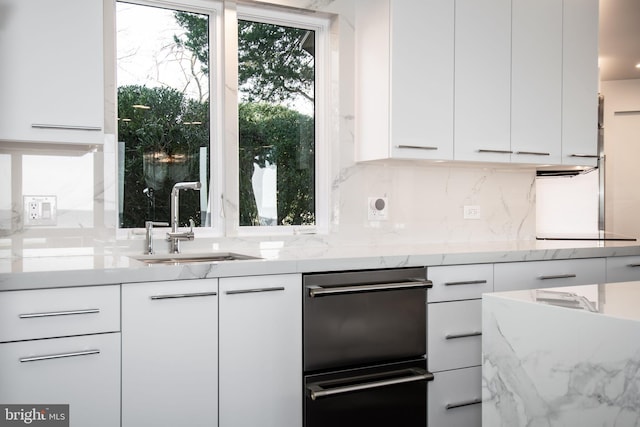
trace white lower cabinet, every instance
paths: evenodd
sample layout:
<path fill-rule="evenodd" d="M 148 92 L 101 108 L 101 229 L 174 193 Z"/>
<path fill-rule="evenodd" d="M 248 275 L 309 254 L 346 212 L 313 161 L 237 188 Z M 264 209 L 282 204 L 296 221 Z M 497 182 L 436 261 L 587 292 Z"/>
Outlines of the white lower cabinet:
<path fill-rule="evenodd" d="M 604 283 L 606 279 L 606 258 L 591 258 L 587 259 L 551 260 L 494 264 L 494 292 L 506 291 L 569 286 Z"/>
<path fill-rule="evenodd" d="M 218 279 L 204 279 L 164 282 L 127 284 L 122 287 L 122 427 L 152 426 L 159 427 L 191 426 L 216 426 L 218 421 Z"/>
<path fill-rule="evenodd" d="M 58 404 L 69 404 L 69 426 L 116 427 L 120 425 L 120 333 L 106 333 L 102 334 L 12 342 L 0 344 L 0 403 L 5 404 L 35 405 Z"/>
<path fill-rule="evenodd" d="M 220 347 L 219 360 L 220 378 L 219 391 L 220 395 L 219 420 L 221 427 L 300 427 L 302 423 L 302 295 L 301 275 L 294 274 L 252 277 L 220 278 Z"/>
<path fill-rule="evenodd" d="M 636 281 L 640 280 L 640 256 L 624 256 L 622 257 L 609 257 L 606 261 L 606 281 L 610 283 L 613 282 Z"/>
<path fill-rule="evenodd" d="M 481 382 L 482 372 L 480 366 L 465 368 L 434 373 L 434 380 L 428 383 L 428 427 L 480 427 L 482 421 L 481 406 Z"/>

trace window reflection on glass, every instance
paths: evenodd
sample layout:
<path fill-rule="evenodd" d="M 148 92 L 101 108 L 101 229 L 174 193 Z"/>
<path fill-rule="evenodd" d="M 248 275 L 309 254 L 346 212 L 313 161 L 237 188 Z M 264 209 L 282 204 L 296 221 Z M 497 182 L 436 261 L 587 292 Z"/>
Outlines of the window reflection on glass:
<path fill-rule="evenodd" d="M 245 20 L 240 20 L 238 24 L 239 94 L 239 138 L 240 226 L 311 225 L 315 224 L 315 56 L 315 32 L 304 29 Z"/>
<path fill-rule="evenodd" d="M 119 165 L 119 200 L 120 228 L 143 227 L 146 220 L 169 222 L 170 193 L 174 183 L 184 181 L 201 181 L 201 191 L 184 191 L 180 197 L 180 223 L 185 224 L 192 218 L 198 226 L 210 226 L 208 203 L 210 139 L 209 72 L 209 17 L 206 15 L 127 3 L 118 2 L 116 18 L 117 28 L 117 74 Z"/>

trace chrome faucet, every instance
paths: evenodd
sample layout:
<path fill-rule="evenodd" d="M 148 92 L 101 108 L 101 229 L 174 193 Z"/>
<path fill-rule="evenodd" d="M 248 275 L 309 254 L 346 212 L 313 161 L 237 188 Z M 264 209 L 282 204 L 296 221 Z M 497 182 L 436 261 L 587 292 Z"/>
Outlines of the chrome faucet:
<path fill-rule="evenodd" d="M 193 219 L 190 219 L 190 230 L 187 232 L 178 232 L 179 210 L 179 191 L 189 189 L 198 190 L 202 187 L 200 182 L 179 182 L 174 185 L 171 194 L 170 221 L 171 231 L 167 233 L 167 239 L 170 243 L 170 253 L 179 253 L 179 242 L 182 240 L 194 240 L 194 235 L 193 231 L 194 223 Z"/>
<path fill-rule="evenodd" d="M 153 226 L 169 226 L 169 223 L 165 222 L 145 221 L 146 234 L 145 247 L 145 254 L 150 255 L 154 253 L 153 244 Z"/>

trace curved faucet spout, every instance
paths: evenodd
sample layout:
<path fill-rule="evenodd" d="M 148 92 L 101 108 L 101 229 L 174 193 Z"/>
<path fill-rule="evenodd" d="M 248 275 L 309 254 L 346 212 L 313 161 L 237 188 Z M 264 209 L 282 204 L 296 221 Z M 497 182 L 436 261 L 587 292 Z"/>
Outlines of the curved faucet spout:
<path fill-rule="evenodd" d="M 185 233 L 178 233 L 179 211 L 179 194 L 180 190 L 185 190 L 189 189 L 198 190 L 202 187 L 200 182 L 179 182 L 174 185 L 171 194 L 171 215 L 170 219 L 171 231 L 168 235 L 168 238 L 171 242 L 171 247 L 170 249 L 172 253 L 179 253 L 179 240 L 193 240 L 193 231 Z"/>

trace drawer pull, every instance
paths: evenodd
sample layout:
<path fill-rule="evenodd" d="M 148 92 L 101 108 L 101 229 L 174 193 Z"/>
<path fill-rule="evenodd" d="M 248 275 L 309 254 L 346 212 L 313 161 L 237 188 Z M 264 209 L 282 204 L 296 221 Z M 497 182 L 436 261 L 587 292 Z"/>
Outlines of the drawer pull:
<path fill-rule="evenodd" d="M 510 150 L 501 150 L 483 149 L 479 149 L 478 152 L 481 153 L 485 153 L 504 154 L 511 154 L 514 152 Z"/>
<path fill-rule="evenodd" d="M 580 158 L 599 158 L 599 155 L 586 154 L 582 154 L 576 153 L 578 154 L 570 154 L 569 157 Z"/>
<path fill-rule="evenodd" d="M 225 294 L 230 295 L 244 294 L 255 293 L 271 292 L 276 291 L 283 291 L 286 289 L 283 287 L 272 287 L 270 288 L 258 288 L 252 289 L 238 290 L 234 290 L 226 291 Z"/>
<path fill-rule="evenodd" d="M 444 338 L 448 340 L 450 339 L 454 339 L 470 337 L 481 336 L 483 332 L 478 331 L 474 331 L 472 332 L 453 334 L 447 334 Z"/>
<path fill-rule="evenodd" d="M 334 381 L 328 381 L 325 383 L 313 383 L 308 385 L 307 389 L 312 400 L 316 400 L 319 398 L 347 393 L 355 392 L 377 388 L 419 381 L 432 381 L 435 376 L 431 373 L 422 369 L 412 368 L 399 371 L 394 371 L 378 374 L 359 376 L 344 379 L 345 385 L 340 386 Z M 395 378 L 387 378 L 388 374 L 394 374 Z M 385 379 L 377 379 L 383 376 Z"/>
<path fill-rule="evenodd" d="M 546 156 L 550 156 L 550 153 L 546 152 L 541 152 L 523 151 L 517 151 L 516 154 L 521 155 L 531 155 Z"/>
<path fill-rule="evenodd" d="M 482 403 L 482 399 L 480 398 L 476 398 L 466 401 L 464 401 L 456 403 L 446 404 L 445 409 L 448 410 L 462 407 L 469 406 Z"/>
<path fill-rule="evenodd" d="M 541 276 L 537 279 L 542 280 L 563 279 L 571 278 L 575 278 L 578 276 L 575 274 L 561 274 L 559 275 L 553 275 L 545 276 Z"/>
<path fill-rule="evenodd" d="M 63 358 L 99 354 L 101 350 L 93 349 L 95 350 L 90 350 L 58 354 L 28 357 L 22 358 L 18 360 L 22 363 L 27 362 L 43 361 L 47 360 Z"/>
<path fill-rule="evenodd" d="M 444 285 L 447 286 L 467 285 L 480 284 L 486 284 L 488 280 L 470 280 L 472 281 L 467 281 L 449 282 L 445 282 Z"/>
<path fill-rule="evenodd" d="M 412 149 L 431 150 L 438 150 L 438 147 L 430 146 L 424 146 L 404 145 L 397 145 L 396 147 L 400 149 Z"/>
<path fill-rule="evenodd" d="M 24 319 L 31 318 L 35 318 L 50 317 L 71 315 L 86 314 L 95 314 L 101 311 L 98 309 L 85 309 L 83 310 L 72 310 L 68 311 L 48 312 L 37 313 L 25 314 L 20 314 L 18 318 Z"/>
<path fill-rule="evenodd" d="M 640 263 L 631 263 L 633 264 L 629 264 L 626 266 L 634 268 L 636 267 L 640 267 Z"/>
<path fill-rule="evenodd" d="M 176 299 L 181 298 L 202 297 L 211 296 L 216 296 L 218 292 L 203 292 L 201 293 L 176 294 L 159 295 L 151 296 L 150 297 L 151 300 Z"/>
<path fill-rule="evenodd" d="M 336 295 L 363 292 L 388 291 L 419 288 L 431 288 L 433 285 L 430 280 L 424 280 L 420 279 L 414 281 L 395 283 L 374 284 L 368 285 L 341 286 L 331 287 L 323 287 L 315 285 L 311 285 L 307 286 L 310 297 L 319 297 L 327 295 Z"/>
<path fill-rule="evenodd" d="M 92 131 L 102 131 L 102 127 L 92 126 L 79 126 L 71 125 L 49 124 L 39 124 L 35 123 L 31 124 L 32 128 L 43 129 L 50 129 L 69 130 Z"/>

